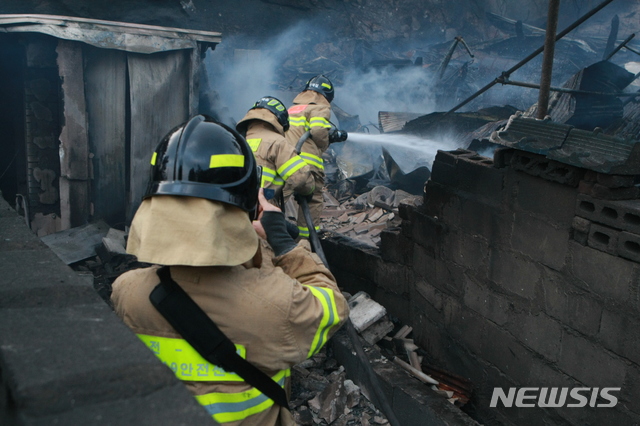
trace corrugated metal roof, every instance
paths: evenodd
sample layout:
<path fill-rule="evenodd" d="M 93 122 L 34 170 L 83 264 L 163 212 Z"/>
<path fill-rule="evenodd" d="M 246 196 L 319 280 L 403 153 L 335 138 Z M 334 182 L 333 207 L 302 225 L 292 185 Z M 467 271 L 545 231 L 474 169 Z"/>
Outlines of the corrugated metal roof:
<path fill-rule="evenodd" d="M 153 53 L 165 51 L 197 48 L 198 43 L 216 44 L 221 42 L 221 33 L 168 27 L 99 20 L 64 16 L 31 14 L 19 15 L 0 14 L 0 32 L 23 33 L 34 32 L 46 34 L 63 39 L 82 42 L 98 47 L 140 53 Z"/>

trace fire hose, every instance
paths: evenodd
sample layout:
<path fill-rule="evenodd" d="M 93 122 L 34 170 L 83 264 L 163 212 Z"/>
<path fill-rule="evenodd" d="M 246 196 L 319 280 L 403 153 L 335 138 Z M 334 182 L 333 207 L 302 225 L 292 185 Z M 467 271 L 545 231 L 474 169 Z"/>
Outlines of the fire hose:
<path fill-rule="evenodd" d="M 348 334 L 357 356 L 369 380 L 370 387 L 373 392 L 382 411 L 385 415 L 391 426 L 401 426 L 387 397 L 383 392 L 382 387 L 375 372 L 374 371 L 364 350 L 362 344 L 350 319 L 348 317 L 345 326 Z M 315 228 L 309 208 L 307 199 L 304 197 L 297 197 L 297 201 L 302 211 L 306 223 L 309 230 L 309 238 L 312 248 L 328 269 L 329 266 Z M 303 143 L 310 137 L 310 132 L 306 131 L 302 136 L 296 145 L 296 152 L 300 155 Z M 334 140 L 334 142 L 347 140 L 347 132 L 336 129 L 331 133 L 335 139 L 345 137 L 341 140 Z"/>

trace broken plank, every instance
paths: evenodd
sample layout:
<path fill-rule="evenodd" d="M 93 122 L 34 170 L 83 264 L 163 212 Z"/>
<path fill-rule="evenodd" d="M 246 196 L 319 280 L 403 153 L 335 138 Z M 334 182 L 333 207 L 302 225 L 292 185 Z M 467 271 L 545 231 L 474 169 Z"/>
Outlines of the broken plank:
<path fill-rule="evenodd" d="M 102 239 L 106 236 L 110 228 L 104 221 L 94 223 L 51 234 L 41 238 L 41 239 L 57 256 L 67 264 L 74 263 L 96 255 L 96 246 L 102 243 Z"/>

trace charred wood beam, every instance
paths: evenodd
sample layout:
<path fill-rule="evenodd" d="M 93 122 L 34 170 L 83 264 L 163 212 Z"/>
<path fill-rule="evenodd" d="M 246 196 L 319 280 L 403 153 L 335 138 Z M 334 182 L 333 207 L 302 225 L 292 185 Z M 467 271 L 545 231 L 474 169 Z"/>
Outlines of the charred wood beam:
<path fill-rule="evenodd" d="M 615 0 L 606 0 L 581 17 L 556 36 L 555 41 L 558 41 L 609 4 Z M 480 89 L 474 94 L 457 105 L 442 116 L 445 116 L 456 111 L 481 95 L 500 82 L 498 76 L 497 78 Z M 525 58 L 508 70 L 503 72 L 501 76 L 507 78 L 514 72 L 534 58 L 544 50 L 544 46 L 541 46 Z"/>
<path fill-rule="evenodd" d="M 635 92 L 631 93 L 625 92 L 599 92 L 585 91 L 576 89 L 560 88 L 554 87 L 550 87 L 549 90 L 552 91 L 564 93 L 603 96 L 626 97 L 633 97 L 640 96 L 640 92 Z M 500 77 L 499 80 L 500 84 L 507 85 L 511 85 L 521 87 L 536 89 L 540 89 L 540 85 L 525 82 L 513 81 Z"/>
<path fill-rule="evenodd" d="M 537 118 L 542 119 L 546 116 L 548 110 L 553 64 L 555 45 L 555 36 L 557 28 L 560 0 L 549 0 L 546 35 L 545 40 L 539 92 L 537 114 Z"/>
<path fill-rule="evenodd" d="M 630 41 L 635 37 L 635 33 L 632 33 L 632 34 L 613 50 L 605 59 L 605 60 L 609 60 L 612 57 Z"/>

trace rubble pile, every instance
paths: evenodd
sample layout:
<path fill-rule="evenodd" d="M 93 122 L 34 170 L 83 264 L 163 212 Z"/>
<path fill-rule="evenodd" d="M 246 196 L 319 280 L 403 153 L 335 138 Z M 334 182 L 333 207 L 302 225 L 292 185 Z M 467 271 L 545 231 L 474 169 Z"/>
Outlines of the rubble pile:
<path fill-rule="evenodd" d="M 360 388 L 347 378 L 344 368 L 333 358 L 331 350 L 325 347 L 317 354 L 292 368 L 292 394 L 290 404 L 297 425 L 330 425 L 334 426 L 357 425 L 385 425 L 389 424 L 386 418 L 376 408 L 362 392 Z"/>
<path fill-rule="evenodd" d="M 381 231 L 389 227 L 399 226 L 400 220 L 398 213 L 398 207 L 400 203 L 416 205 L 421 202 L 422 197 L 413 195 L 399 189 L 393 190 L 384 186 L 376 186 L 371 190 L 359 195 L 352 195 L 341 202 L 328 191 L 324 191 L 324 209 L 321 215 L 320 225 L 322 230 L 335 232 L 357 240 L 367 245 L 374 247 L 379 244 Z"/>

